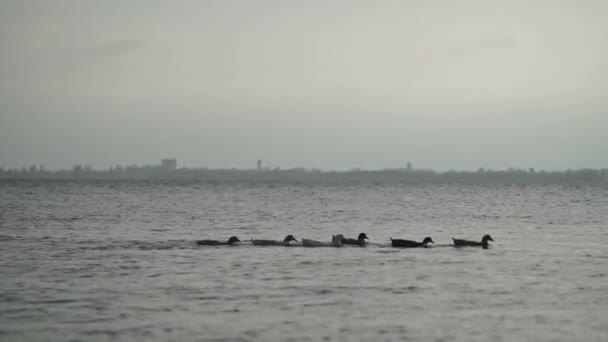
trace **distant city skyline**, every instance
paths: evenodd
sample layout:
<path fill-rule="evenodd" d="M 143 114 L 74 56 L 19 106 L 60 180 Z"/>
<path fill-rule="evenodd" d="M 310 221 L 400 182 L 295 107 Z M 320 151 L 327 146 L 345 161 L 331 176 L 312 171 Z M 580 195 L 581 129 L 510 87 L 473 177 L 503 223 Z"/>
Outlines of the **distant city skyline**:
<path fill-rule="evenodd" d="M 600 169 L 585 169 L 558 171 L 537 170 L 533 168 L 525 169 L 491 170 L 483 168 L 473 171 L 454 170 L 440 171 L 429 169 L 416 169 L 409 163 L 405 168 L 376 170 L 362 169 L 340 170 L 329 170 L 298 168 L 287 169 L 264 167 L 258 159 L 256 169 L 177 168 L 176 160 L 164 158 L 159 165 L 116 165 L 104 170 L 96 170 L 87 165 L 76 165 L 70 170 L 48 170 L 34 165 L 28 168 L 5 170 L 0 168 L 0 181 L 78 181 L 189 181 L 216 184 L 238 183 L 259 184 L 290 184 L 294 185 L 309 184 L 401 184 L 474 184 L 555 185 L 608 185 L 608 168 Z"/>
<path fill-rule="evenodd" d="M 227 169 L 264 171 L 271 170 L 292 170 L 297 169 L 326 171 L 330 172 L 335 171 L 339 172 L 360 170 L 365 171 L 410 170 L 444 172 L 449 171 L 456 171 L 477 172 L 481 170 L 488 171 L 507 171 L 512 170 L 537 171 L 560 172 L 570 170 L 581 170 L 585 169 L 600 170 L 608 169 L 608 167 L 601 167 L 597 168 L 589 167 L 558 169 L 550 169 L 538 168 L 531 166 L 511 166 L 503 168 L 496 168 L 481 166 L 471 169 L 446 168 L 444 169 L 421 166 L 416 165 L 411 162 L 407 162 L 402 165 L 391 167 L 365 168 L 363 167 L 341 168 L 326 168 L 302 165 L 294 166 L 282 166 L 279 164 L 265 164 L 262 159 L 256 159 L 251 165 L 243 167 L 215 167 L 207 165 L 189 165 L 181 164 L 177 158 L 164 158 L 155 161 L 140 163 L 116 163 L 103 166 L 96 166 L 89 163 L 77 163 L 55 168 L 51 168 L 44 164 L 38 163 L 16 167 L 8 167 L 4 165 L 0 165 L 0 170 L 8 171 L 33 172 L 43 172 L 72 171 L 78 169 L 93 171 L 111 171 L 119 168 L 123 169 L 131 167 L 143 168 L 148 167 L 160 167 L 168 170 L 185 169 L 192 169 L 229 170 Z"/>

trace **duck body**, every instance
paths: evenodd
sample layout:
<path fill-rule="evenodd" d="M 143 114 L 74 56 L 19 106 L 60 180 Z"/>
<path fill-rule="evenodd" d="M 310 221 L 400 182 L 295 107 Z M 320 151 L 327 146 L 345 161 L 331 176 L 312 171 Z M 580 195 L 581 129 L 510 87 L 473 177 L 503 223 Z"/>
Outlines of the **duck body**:
<path fill-rule="evenodd" d="M 293 235 L 287 235 L 283 241 L 270 240 L 266 240 L 262 239 L 251 240 L 253 245 L 260 246 L 290 246 L 290 242 L 293 241 L 297 242 L 297 241 Z"/>
<path fill-rule="evenodd" d="M 237 242 L 241 242 L 240 241 L 237 236 L 232 236 L 226 242 L 215 240 L 197 240 L 197 245 L 214 246 L 228 245 L 232 245 Z"/>
<path fill-rule="evenodd" d="M 258 246 L 282 246 L 289 245 L 289 243 L 285 243 L 281 241 L 271 240 L 263 240 L 259 239 L 257 240 L 252 240 L 252 244 Z"/>
<path fill-rule="evenodd" d="M 412 241 L 413 240 L 396 239 L 392 239 L 391 237 L 391 243 L 393 247 L 408 248 L 421 248 L 419 247 L 427 248 L 429 243 L 434 243 L 434 242 L 430 237 L 426 237 L 422 242 Z"/>
<path fill-rule="evenodd" d="M 347 245 L 352 245 L 365 246 L 366 244 L 366 239 L 369 239 L 365 233 L 360 233 L 357 239 L 347 238 L 345 238 L 342 242 L 342 244 Z"/>
<path fill-rule="evenodd" d="M 310 239 L 302 239 L 302 245 L 305 247 L 325 247 L 329 246 L 329 244 L 324 242 L 319 241 Z"/>
<path fill-rule="evenodd" d="M 332 237 L 332 241 L 329 243 L 319 241 L 310 239 L 302 239 L 302 246 L 307 247 L 340 247 L 345 239 L 343 235 L 341 234 L 337 234 L 339 235 L 333 235 Z"/>
<path fill-rule="evenodd" d="M 468 246 L 475 247 L 479 247 L 488 248 L 489 246 L 488 240 L 489 241 L 494 241 L 490 235 L 484 235 L 481 241 L 473 241 L 460 239 L 456 239 L 452 238 L 453 239 L 453 243 L 455 247 L 464 247 Z"/>

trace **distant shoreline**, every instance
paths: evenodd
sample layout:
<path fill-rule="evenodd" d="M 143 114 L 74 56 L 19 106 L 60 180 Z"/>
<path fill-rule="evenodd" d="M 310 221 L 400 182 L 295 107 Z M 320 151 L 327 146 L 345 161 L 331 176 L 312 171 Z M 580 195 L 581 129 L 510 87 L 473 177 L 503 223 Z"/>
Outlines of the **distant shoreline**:
<path fill-rule="evenodd" d="M 401 169 L 367 170 L 333 171 L 324 171 L 316 169 L 272 169 L 254 170 L 232 169 L 195 169 L 191 168 L 169 169 L 158 166 L 146 166 L 142 167 L 129 167 L 103 171 L 88 169 L 83 169 L 52 171 L 28 170 L 0 170 L 0 180 L 152 180 L 175 181 L 197 181 L 205 183 L 258 183 L 313 184 L 321 183 L 334 184 L 376 183 L 383 184 L 392 183 L 413 184 L 436 183 L 477 184 L 563 184 L 567 185 L 586 184 L 608 184 L 608 169 L 584 169 L 560 171 L 541 171 L 518 169 L 501 170 L 453 171 L 438 172 L 431 170 Z"/>

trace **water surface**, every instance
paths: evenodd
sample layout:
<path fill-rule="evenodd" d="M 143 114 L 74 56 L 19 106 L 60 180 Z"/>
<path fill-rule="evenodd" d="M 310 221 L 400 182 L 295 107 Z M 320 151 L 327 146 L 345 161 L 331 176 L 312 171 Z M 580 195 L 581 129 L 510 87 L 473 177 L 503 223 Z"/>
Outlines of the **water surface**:
<path fill-rule="evenodd" d="M 355 341 L 385 340 L 472 341 L 606 341 L 608 337 L 608 193 L 606 187 L 413 185 L 405 186 L 372 185 L 300 186 L 251 184 L 211 185 L 193 182 L 39 182 L 0 182 L 0 340 L 98 340 L 315 341 L 322 340 Z M 195 239 L 229 237 L 282 239 L 286 234 L 328 241 L 336 232 L 354 237 L 365 231 L 373 242 L 368 247 L 320 248 L 255 247 L 248 244 L 230 247 L 197 247 Z M 490 249 L 441 247 L 422 249 L 395 249 L 389 246 L 389 237 L 420 240 L 429 235 L 440 245 L 450 244 L 451 237 L 478 239 L 487 232 L 496 239 Z"/>

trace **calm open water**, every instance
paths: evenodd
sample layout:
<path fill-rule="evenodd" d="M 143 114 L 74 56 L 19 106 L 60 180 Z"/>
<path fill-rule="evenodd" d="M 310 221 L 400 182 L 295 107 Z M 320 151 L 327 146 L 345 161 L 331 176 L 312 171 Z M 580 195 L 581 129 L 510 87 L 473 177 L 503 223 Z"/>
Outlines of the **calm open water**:
<path fill-rule="evenodd" d="M 328 186 L 209 185 L 200 183 L 138 182 L 0 182 L 0 341 L 180 340 L 215 341 L 401 341 L 608 341 L 608 189 L 604 187 L 411 185 L 407 186 L 344 185 Z M 233 247 L 196 246 L 194 239 L 230 237 L 282 239 L 286 234 L 328 241 L 337 232 L 353 237 L 365 231 L 373 242 L 369 247 L 317 248 L 255 247 L 247 244 Z M 426 249 L 396 249 L 389 246 L 389 237 L 421 240 L 428 235 L 439 245 L 451 243 L 451 236 L 478 240 L 487 232 L 496 240 L 490 249 L 438 247 Z"/>

